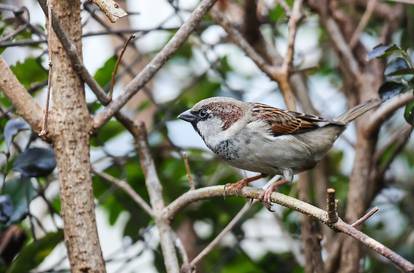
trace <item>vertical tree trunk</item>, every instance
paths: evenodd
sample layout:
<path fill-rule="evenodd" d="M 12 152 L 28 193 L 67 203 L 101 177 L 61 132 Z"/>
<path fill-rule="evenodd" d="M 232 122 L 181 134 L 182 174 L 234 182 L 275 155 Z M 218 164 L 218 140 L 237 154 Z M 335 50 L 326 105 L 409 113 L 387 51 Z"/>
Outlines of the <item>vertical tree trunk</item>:
<path fill-rule="evenodd" d="M 50 47 L 52 66 L 52 105 L 50 122 L 49 126 L 53 134 L 53 143 L 58 163 L 62 214 L 64 222 L 64 228 L 65 240 L 72 272 L 105 272 L 104 263 L 98 237 L 94 209 L 94 202 L 90 170 L 89 147 L 89 134 L 92 124 L 86 105 L 83 84 L 73 69 L 69 59 L 55 34 L 51 33 L 48 41 Z M 81 55 L 81 33 L 80 0 L 69 0 L 63 1 L 51 0 L 52 8 L 63 29 L 76 44 L 79 55 Z"/>

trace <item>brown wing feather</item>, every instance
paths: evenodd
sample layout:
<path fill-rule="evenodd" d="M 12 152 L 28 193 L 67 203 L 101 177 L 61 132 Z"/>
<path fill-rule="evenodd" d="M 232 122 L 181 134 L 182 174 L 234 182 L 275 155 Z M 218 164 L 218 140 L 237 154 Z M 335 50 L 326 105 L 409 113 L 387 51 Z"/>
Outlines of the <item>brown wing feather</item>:
<path fill-rule="evenodd" d="M 252 112 L 254 117 L 261 119 L 267 122 L 270 126 L 273 135 L 276 136 L 287 134 L 296 134 L 304 132 L 310 130 L 318 128 L 327 124 L 331 123 L 331 121 L 325 119 L 314 115 L 305 114 L 297 112 L 279 109 L 263 104 L 257 103 L 253 105 Z"/>

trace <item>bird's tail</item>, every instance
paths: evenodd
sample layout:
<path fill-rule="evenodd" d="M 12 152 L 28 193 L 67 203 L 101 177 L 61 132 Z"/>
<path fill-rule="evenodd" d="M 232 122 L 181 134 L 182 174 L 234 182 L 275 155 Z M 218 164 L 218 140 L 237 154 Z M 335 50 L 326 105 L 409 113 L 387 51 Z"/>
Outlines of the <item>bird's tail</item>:
<path fill-rule="evenodd" d="M 380 105 L 380 104 L 384 101 L 378 98 L 377 98 L 375 99 L 371 99 L 356 106 L 352 108 L 345 113 L 336 118 L 335 121 L 340 122 L 346 124 L 352 121 L 365 113 L 370 110 Z"/>

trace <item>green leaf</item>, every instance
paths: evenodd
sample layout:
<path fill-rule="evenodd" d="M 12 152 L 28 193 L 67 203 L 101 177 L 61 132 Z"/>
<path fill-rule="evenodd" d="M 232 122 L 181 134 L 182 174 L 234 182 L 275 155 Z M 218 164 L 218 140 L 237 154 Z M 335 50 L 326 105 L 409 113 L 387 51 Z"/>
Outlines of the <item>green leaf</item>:
<path fill-rule="evenodd" d="M 386 81 L 380 86 L 379 91 L 378 91 L 381 98 L 384 99 L 388 99 L 394 96 L 402 93 L 406 91 L 407 89 L 407 85 L 403 83 L 394 81 Z"/>
<path fill-rule="evenodd" d="M 191 58 L 193 54 L 192 53 L 192 46 L 189 42 L 185 42 L 176 52 L 175 55 L 177 57 L 186 58 L 184 59 L 189 59 Z"/>
<path fill-rule="evenodd" d="M 407 122 L 411 125 L 414 126 L 414 101 L 413 101 L 406 105 L 404 113 L 404 117 Z"/>
<path fill-rule="evenodd" d="M 49 233 L 41 239 L 34 241 L 24 247 L 20 253 L 13 262 L 10 267 L 7 273 L 16 273 L 29 272 L 40 264 L 52 251 L 56 246 L 58 244 L 63 241 L 63 230 L 56 231 L 58 232 Z"/>
<path fill-rule="evenodd" d="M 21 179 L 16 179 L 10 180 L 5 182 L 3 189 L 2 194 L 10 197 L 13 208 L 11 215 L 8 221 L 4 226 L 8 226 L 21 220 L 26 216 L 28 209 L 28 205 L 33 198 L 37 195 L 37 193 L 32 184 L 29 178 L 23 178 Z"/>
<path fill-rule="evenodd" d="M 277 5 L 272 9 L 270 10 L 269 15 L 268 15 L 271 22 L 276 22 L 282 18 L 283 18 L 285 12 L 281 5 Z"/>
<path fill-rule="evenodd" d="M 42 82 L 47 80 L 48 74 L 46 70 L 41 66 L 41 62 L 40 58 L 29 57 L 23 61 L 25 62 L 19 62 L 10 68 L 16 76 L 19 81 L 27 88 L 36 83 Z"/>
<path fill-rule="evenodd" d="M 110 82 L 112 77 L 112 73 L 115 67 L 116 62 L 116 58 L 117 57 L 113 56 L 106 61 L 102 67 L 97 70 L 94 76 L 94 78 L 98 83 L 101 87 L 103 87 L 107 86 Z"/>
<path fill-rule="evenodd" d="M 401 51 L 401 48 L 394 44 L 392 45 L 386 45 L 380 44 L 376 46 L 369 52 L 368 53 L 368 60 L 371 60 L 375 58 L 383 58 L 388 56 L 397 51 Z"/>
<path fill-rule="evenodd" d="M 410 74 L 414 74 L 414 70 L 406 59 L 401 57 L 397 57 L 388 63 L 385 69 L 384 74 L 384 75 L 389 76 L 403 75 Z"/>

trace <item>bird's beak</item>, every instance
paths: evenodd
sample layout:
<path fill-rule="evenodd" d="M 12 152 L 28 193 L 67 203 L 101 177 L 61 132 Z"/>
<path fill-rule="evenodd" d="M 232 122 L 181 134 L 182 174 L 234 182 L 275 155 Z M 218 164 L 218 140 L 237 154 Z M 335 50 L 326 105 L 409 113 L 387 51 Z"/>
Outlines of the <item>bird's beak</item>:
<path fill-rule="evenodd" d="M 197 117 L 193 114 L 192 115 L 191 110 L 191 109 L 184 112 L 179 115 L 178 116 L 179 119 L 192 123 L 191 122 L 197 121 L 196 120 Z"/>

